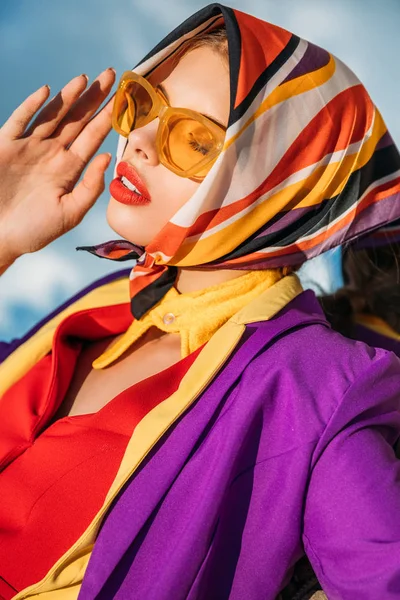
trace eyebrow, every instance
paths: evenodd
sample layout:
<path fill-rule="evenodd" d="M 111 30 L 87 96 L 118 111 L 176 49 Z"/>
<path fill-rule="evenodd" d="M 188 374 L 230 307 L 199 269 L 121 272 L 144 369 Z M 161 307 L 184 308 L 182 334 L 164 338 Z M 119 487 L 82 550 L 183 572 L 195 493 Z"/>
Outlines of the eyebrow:
<path fill-rule="evenodd" d="M 225 130 L 228 128 L 220 121 L 214 117 L 208 114 L 200 113 L 201 114 L 218 125 Z M 170 99 L 166 91 L 164 86 L 160 83 L 155 87 L 159 88 L 162 93 L 165 97 L 168 103 L 170 103 Z"/>

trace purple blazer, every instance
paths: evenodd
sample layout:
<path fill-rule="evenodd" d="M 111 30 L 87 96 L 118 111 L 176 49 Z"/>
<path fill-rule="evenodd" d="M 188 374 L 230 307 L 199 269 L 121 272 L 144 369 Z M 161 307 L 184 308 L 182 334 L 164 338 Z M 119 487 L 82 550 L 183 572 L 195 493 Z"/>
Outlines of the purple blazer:
<path fill-rule="evenodd" d="M 357 324 L 354 331 L 352 338 L 362 341 L 367 344 L 371 346 L 382 348 L 394 352 L 398 356 L 400 356 L 400 342 L 397 340 L 381 334 L 361 325 Z"/>
<path fill-rule="evenodd" d="M 400 598 L 400 464 L 392 449 L 400 434 L 400 361 L 391 353 L 343 338 L 329 328 L 313 292 L 305 292 L 294 300 L 272 320 L 249 324 L 234 354 L 191 408 L 171 427 L 128 482 L 103 522 L 81 587 L 80 600 L 140 599 L 147 600 L 274 600 L 289 580 L 295 564 L 306 552 L 329 600 L 387 600 Z"/>

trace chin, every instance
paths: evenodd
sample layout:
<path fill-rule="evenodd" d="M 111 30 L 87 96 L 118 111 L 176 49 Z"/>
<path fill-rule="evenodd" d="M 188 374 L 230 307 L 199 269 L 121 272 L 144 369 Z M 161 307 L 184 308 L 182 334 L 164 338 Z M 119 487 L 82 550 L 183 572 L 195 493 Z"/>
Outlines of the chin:
<path fill-rule="evenodd" d="M 129 208 L 117 202 L 111 197 L 107 208 L 106 219 L 109 226 L 121 237 L 137 245 L 144 247 L 151 241 L 140 226 L 139 220 L 134 218 Z"/>

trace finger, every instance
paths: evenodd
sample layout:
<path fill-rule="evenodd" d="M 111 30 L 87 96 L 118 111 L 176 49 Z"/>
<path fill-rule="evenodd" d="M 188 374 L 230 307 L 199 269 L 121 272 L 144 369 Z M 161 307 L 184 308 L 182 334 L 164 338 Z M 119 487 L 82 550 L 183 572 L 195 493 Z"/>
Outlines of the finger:
<path fill-rule="evenodd" d="M 41 108 L 48 98 L 50 93 L 50 89 L 48 85 L 44 85 L 28 97 L 12 114 L 4 124 L 1 129 L 1 134 L 13 139 L 20 137 L 24 134 L 26 128 L 37 111 Z"/>
<path fill-rule="evenodd" d="M 71 80 L 46 106 L 39 114 L 27 131 L 25 135 L 34 135 L 35 137 L 46 138 L 50 136 L 67 113 L 85 89 L 87 85 L 88 79 L 86 75 L 81 75 Z"/>
<path fill-rule="evenodd" d="M 88 90 L 79 98 L 75 104 L 67 114 L 54 132 L 53 137 L 57 137 L 60 142 L 66 147 L 72 143 L 92 117 L 110 92 L 115 80 L 115 73 L 114 69 L 110 68 L 101 73 L 92 84 Z"/>
<path fill-rule="evenodd" d="M 80 159 L 86 163 L 97 151 L 111 129 L 111 119 L 114 100 L 113 96 L 97 115 L 87 124 L 79 135 L 71 145 L 69 149 L 73 154 L 77 155 Z"/>
<path fill-rule="evenodd" d="M 111 154 L 100 154 L 89 164 L 83 178 L 70 194 L 65 195 L 62 199 L 67 227 L 71 229 L 77 225 L 83 218 L 87 212 L 94 204 L 104 190 L 104 174 L 111 161 Z"/>

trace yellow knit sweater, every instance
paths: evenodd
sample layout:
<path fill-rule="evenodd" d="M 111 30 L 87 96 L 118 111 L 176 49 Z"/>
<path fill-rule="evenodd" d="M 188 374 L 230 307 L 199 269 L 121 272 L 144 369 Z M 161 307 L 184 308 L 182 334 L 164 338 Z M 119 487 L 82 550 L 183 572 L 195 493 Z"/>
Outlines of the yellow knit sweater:
<path fill-rule="evenodd" d="M 209 340 L 215 332 L 237 312 L 255 298 L 282 278 L 280 269 L 272 270 L 252 271 L 236 278 L 195 292 L 180 294 L 175 288 L 171 288 L 161 301 L 139 320 L 134 320 L 125 333 L 106 349 L 104 353 L 93 362 L 93 368 L 100 369 L 107 367 L 116 360 L 133 344 L 153 326 L 164 332 L 180 335 L 181 339 L 181 355 L 183 359 Z"/>

